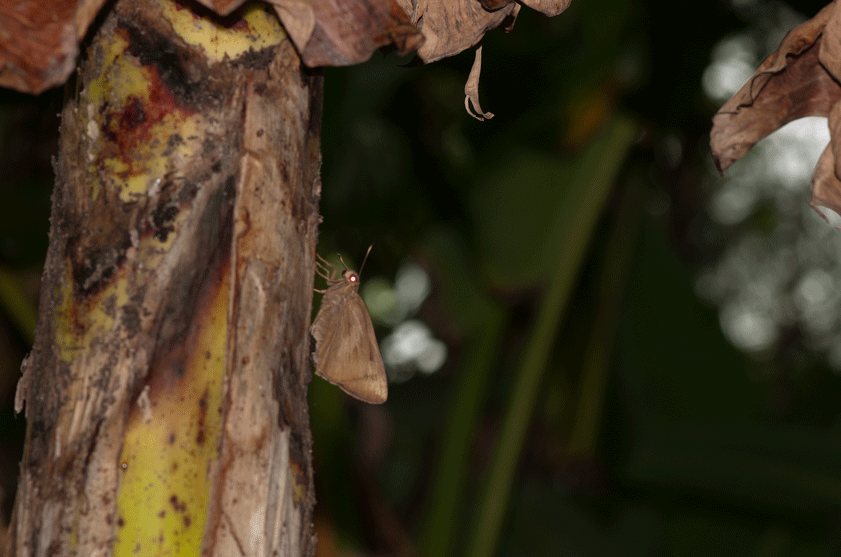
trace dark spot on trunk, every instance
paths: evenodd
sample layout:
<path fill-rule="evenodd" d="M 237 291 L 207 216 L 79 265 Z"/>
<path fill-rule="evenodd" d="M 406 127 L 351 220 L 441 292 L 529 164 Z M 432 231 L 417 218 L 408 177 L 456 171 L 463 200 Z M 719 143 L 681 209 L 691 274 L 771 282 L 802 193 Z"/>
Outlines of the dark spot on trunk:
<path fill-rule="evenodd" d="M 196 443 L 200 446 L 204 444 L 206 437 L 206 426 L 208 402 L 209 393 L 206 388 L 198 402 L 199 406 L 198 427 L 196 438 Z"/>
<path fill-rule="evenodd" d="M 172 495 L 169 500 L 172 506 L 176 512 L 186 512 L 186 503 L 180 501 L 176 495 Z"/>

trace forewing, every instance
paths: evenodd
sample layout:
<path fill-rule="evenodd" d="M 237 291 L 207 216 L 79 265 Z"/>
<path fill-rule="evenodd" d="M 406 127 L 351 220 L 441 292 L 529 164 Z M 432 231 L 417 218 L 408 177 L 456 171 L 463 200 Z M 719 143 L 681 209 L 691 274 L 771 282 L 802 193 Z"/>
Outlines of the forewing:
<path fill-rule="evenodd" d="M 325 379 L 335 384 L 352 396 L 369 403 L 383 403 L 387 397 L 387 379 L 370 317 L 364 303 L 354 289 L 336 287 L 336 290 L 325 293 L 321 308 L 310 330 L 316 342 L 316 373 Z"/>

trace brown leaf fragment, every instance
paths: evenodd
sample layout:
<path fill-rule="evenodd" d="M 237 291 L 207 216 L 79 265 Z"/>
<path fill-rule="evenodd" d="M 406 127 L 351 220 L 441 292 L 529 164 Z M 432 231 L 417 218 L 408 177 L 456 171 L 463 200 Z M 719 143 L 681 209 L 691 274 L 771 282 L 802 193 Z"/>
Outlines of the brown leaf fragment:
<path fill-rule="evenodd" d="M 315 27 L 315 17 L 314 12 L 307 0 L 275 0 L 272 3 L 285 29 L 299 53 L 303 51 L 312 34 Z"/>
<path fill-rule="evenodd" d="M 480 121 L 493 118 L 494 114 L 490 112 L 484 112 L 480 106 L 479 99 L 478 88 L 481 70 L 482 45 L 480 45 L 476 50 L 474 62 L 467 81 L 465 85 L 465 108 L 468 113 L 475 118 Z M 471 103 L 473 109 L 471 110 Z"/>
<path fill-rule="evenodd" d="M 820 49 L 819 60 L 824 67 L 836 80 L 841 81 L 841 3 L 835 2 L 825 7 L 815 20 L 825 11 L 829 11 L 829 17 L 823 29 L 822 45 Z"/>
<path fill-rule="evenodd" d="M 532 9 L 540 12 L 547 16 L 552 17 L 558 15 L 567 9 L 570 3 L 570 0 L 520 0 L 522 4 Z"/>
<path fill-rule="evenodd" d="M 718 170 L 722 172 L 742 156 L 757 142 L 790 121 L 807 116 L 827 116 L 835 103 L 841 98 L 841 86 L 819 61 L 824 42 L 823 31 L 832 26 L 836 33 L 840 22 L 835 16 L 833 4 L 826 7 L 814 18 L 791 30 L 774 53 L 767 58 L 743 87 L 714 115 L 711 136 L 711 148 Z"/>
<path fill-rule="evenodd" d="M 508 17 L 501 23 L 501 27 L 505 33 L 509 33 L 513 30 L 515 22 L 521 8 L 521 4 L 516 4 L 514 9 L 510 12 Z"/>
<path fill-rule="evenodd" d="M 836 103 L 833 107 L 828 118 L 828 125 L 830 133 L 830 142 L 828 147 L 832 151 L 835 162 L 833 169 L 835 175 L 841 177 L 841 103 Z"/>
<path fill-rule="evenodd" d="M 418 48 L 423 42 L 423 35 L 414 27 L 401 7 L 392 0 L 271 0 L 282 22 L 306 65 L 311 67 L 322 66 L 346 66 L 366 61 L 376 49 L 392 44 L 397 48 L 399 54 L 404 55 Z"/>
<path fill-rule="evenodd" d="M 478 44 L 487 31 L 503 25 L 510 29 L 522 4 L 549 16 L 554 16 L 564 11 L 570 5 L 570 0 L 521 0 L 517 2 L 510 0 L 396 0 L 410 16 L 411 20 L 423 33 L 426 38 L 425 44 L 418 52 L 418 56 L 427 64 L 459 53 Z"/>
<path fill-rule="evenodd" d="M 424 44 L 418 51 L 419 58 L 425 63 L 430 63 L 446 57 L 452 56 L 479 44 L 487 31 L 502 26 L 509 32 L 513 26 L 522 4 L 542 12 L 546 15 L 557 15 L 569 6 L 570 0 L 524 0 L 517 2 L 510 0 L 397 0 L 407 13 L 411 13 L 411 20 L 423 33 L 426 40 Z M 491 118 L 493 114 L 482 112 L 478 99 L 478 82 L 481 69 L 481 50 L 478 50 L 474 64 L 465 87 L 465 106 L 469 114 L 480 120 Z"/>
<path fill-rule="evenodd" d="M 427 64 L 459 53 L 478 44 L 487 31 L 500 26 L 519 5 L 515 3 L 508 4 L 494 11 L 487 11 L 478 0 L 400 0 L 401 4 L 410 15 L 411 21 L 423 34 L 426 40 L 424 44 L 418 51 L 418 56 Z"/>
<path fill-rule="evenodd" d="M 828 145 L 819 158 L 811 183 L 811 188 L 812 194 L 809 203 L 821 217 L 828 221 L 827 216 L 817 207 L 820 206 L 828 207 L 837 213 L 841 214 L 841 182 L 835 173 L 836 160 L 832 150 L 832 146 Z"/>
<path fill-rule="evenodd" d="M 486 10 L 490 11 L 494 11 L 514 2 L 514 0 L 480 0 L 482 5 Z"/>
<path fill-rule="evenodd" d="M 821 155 L 816 166 L 811 183 L 812 196 L 809 203 L 824 219 L 829 220 L 817 206 L 826 207 L 841 215 L 841 168 L 841 102 L 833 107 L 828 120 L 831 138 L 829 143 Z"/>
<path fill-rule="evenodd" d="M 0 0 L 0 86 L 28 93 L 39 93 L 63 83 L 76 66 L 77 42 L 85 32 L 105 0 L 57 0 L 50 2 L 22 2 L 18 0 Z"/>
<path fill-rule="evenodd" d="M 205 6 L 221 16 L 226 16 L 230 14 L 246 2 L 243 0 L 196 0 L 201 4 Z"/>

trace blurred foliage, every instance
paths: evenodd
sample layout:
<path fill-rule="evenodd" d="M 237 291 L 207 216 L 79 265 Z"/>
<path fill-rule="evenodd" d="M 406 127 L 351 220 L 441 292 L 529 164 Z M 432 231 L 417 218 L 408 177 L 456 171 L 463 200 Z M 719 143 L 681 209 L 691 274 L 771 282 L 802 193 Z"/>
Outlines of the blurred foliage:
<path fill-rule="evenodd" d="M 469 52 L 424 68 L 380 53 L 361 67 L 326 69 L 321 254 L 342 253 L 351 266 L 375 243 L 362 278 L 392 280 L 403 262 L 419 263 L 432 278 L 432 293 L 417 314 L 450 349 L 446 365 L 437 372 L 390 385 L 389 401 L 380 408 L 359 404 L 316 377 L 310 391 L 318 500 L 316 521 L 320 555 L 355 554 L 446 556 L 663 555 L 836 555 L 841 549 L 837 525 L 841 503 L 841 446 L 838 442 L 841 379 L 817 358 L 749 358 L 732 347 L 722 336 L 716 310 L 698 300 L 692 288 L 696 272 L 722 247 L 699 244 L 692 225 L 704 210 L 710 116 L 718 107 L 701 93 L 701 78 L 715 43 L 736 30 L 761 25 L 783 5 L 772 1 L 727 3 L 606 0 L 574 1 L 568 11 L 551 20 L 523 9 L 511 34 L 494 31 L 485 38 L 480 100 L 496 117 L 480 124 L 463 111 L 463 86 L 474 56 Z M 35 280 L 46 246 L 49 195 L 60 92 L 35 99 L 4 93 L 0 115 L 4 177 L 0 185 L 0 294 L 0 345 L 0 477 L 4 512 L 10 508 L 24 420 L 11 412 L 15 384 L 30 332 L 19 298 L 36 308 Z M 824 3 L 802 1 L 793 7 L 810 18 Z"/>

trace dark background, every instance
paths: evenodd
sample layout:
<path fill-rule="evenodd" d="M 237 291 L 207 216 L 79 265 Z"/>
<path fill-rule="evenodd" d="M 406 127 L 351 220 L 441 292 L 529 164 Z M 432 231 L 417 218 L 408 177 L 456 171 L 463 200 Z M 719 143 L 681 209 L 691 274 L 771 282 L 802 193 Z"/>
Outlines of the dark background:
<path fill-rule="evenodd" d="M 841 236 L 815 215 L 796 218 L 766 201 L 739 222 L 719 223 L 706 211 L 722 180 L 713 174 L 708 144 L 711 117 L 723 100 L 707 97 L 701 84 L 719 42 L 736 34 L 754 38 L 758 63 L 775 48 L 785 29 L 819 12 L 822 2 L 630 2 L 626 0 L 574 0 L 569 10 L 552 20 L 524 8 L 512 32 L 491 31 L 484 42 L 481 102 L 496 117 L 479 123 L 463 111 L 463 87 L 474 57 L 471 51 L 423 68 L 378 52 L 364 66 L 326 69 L 321 254 L 341 253 L 355 267 L 373 242 L 362 278 L 387 287 L 409 261 L 426 270 L 431 293 L 413 315 L 447 346 L 447 360 L 435 373 L 415 373 L 411 365 L 391 370 L 389 401 L 379 408 L 358 403 L 316 377 L 310 390 L 318 496 L 316 524 L 320 554 L 478 555 L 476 540 L 499 540 L 491 556 L 834 555 L 841 553 L 841 378 L 827 342 L 817 341 L 806 318 L 780 319 L 774 340 L 750 351 L 728 342 L 722 305 L 697 295 L 699 276 L 719 263 L 732 245 L 750 233 L 774 253 L 777 227 L 794 228 L 795 250 L 820 249 Z M 61 90 L 36 97 L 0 92 L 0 429 L 0 497 L 5 518 L 11 508 L 25 425 L 13 412 L 14 388 L 34 329 L 38 281 L 46 247 Z M 807 212 L 808 175 L 788 189 Z M 500 524 L 482 520 L 496 503 L 503 510 Z M 826 265 L 830 291 L 838 292 L 836 267 Z M 393 330 L 371 310 L 381 339 Z M 830 295 L 826 311 L 841 315 L 841 308 Z M 794 280 L 779 306 L 796 297 Z"/>

